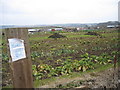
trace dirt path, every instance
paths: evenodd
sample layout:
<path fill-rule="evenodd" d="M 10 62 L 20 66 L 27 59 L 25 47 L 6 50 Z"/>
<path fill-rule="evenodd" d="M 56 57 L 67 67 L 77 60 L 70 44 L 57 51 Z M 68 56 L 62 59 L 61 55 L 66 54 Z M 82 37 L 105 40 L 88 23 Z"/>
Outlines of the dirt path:
<path fill-rule="evenodd" d="M 113 68 L 111 68 L 107 70 L 102 72 L 96 73 L 91 73 L 90 76 L 91 74 L 90 78 L 86 80 L 83 84 L 84 85 L 88 86 L 90 88 L 117 88 L 118 86 L 118 82 L 119 84 L 118 79 L 118 67 L 115 71 Z"/>
<path fill-rule="evenodd" d="M 54 82 L 52 82 L 48 85 L 41 86 L 40 88 L 54 88 L 58 85 L 60 84 L 65 85 L 73 81 L 83 80 L 84 82 L 78 87 L 74 87 L 77 88 L 87 88 L 85 87 L 90 88 L 118 88 L 118 83 L 120 86 L 120 66 L 118 69 L 117 67 L 114 71 L 114 68 L 111 68 L 107 70 L 101 72 L 97 72 L 96 74 L 96 72 L 92 72 L 87 74 L 85 74 L 79 77 L 67 79 L 59 79 Z"/>

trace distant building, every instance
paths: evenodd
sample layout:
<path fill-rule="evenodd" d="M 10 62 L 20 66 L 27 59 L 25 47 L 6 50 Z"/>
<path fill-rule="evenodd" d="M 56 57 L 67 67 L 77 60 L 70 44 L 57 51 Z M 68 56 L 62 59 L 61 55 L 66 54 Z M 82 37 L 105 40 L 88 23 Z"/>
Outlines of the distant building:
<path fill-rule="evenodd" d="M 115 25 L 108 25 L 107 28 L 115 28 Z"/>
<path fill-rule="evenodd" d="M 70 32 L 74 32 L 78 31 L 79 28 L 71 27 L 66 27 L 65 26 L 64 31 Z"/>
<path fill-rule="evenodd" d="M 51 31 L 57 31 L 55 29 L 51 29 Z"/>
<path fill-rule="evenodd" d="M 33 34 L 34 33 L 39 31 L 39 29 L 28 29 L 28 32 Z"/>
<path fill-rule="evenodd" d="M 118 28 L 118 25 L 107 25 L 107 28 Z"/>
<path fill-rule="evenodd" d="M 63 28 L 51 28 L 53 29 L 48 29 L 48 31 L 63 31 Z"/>

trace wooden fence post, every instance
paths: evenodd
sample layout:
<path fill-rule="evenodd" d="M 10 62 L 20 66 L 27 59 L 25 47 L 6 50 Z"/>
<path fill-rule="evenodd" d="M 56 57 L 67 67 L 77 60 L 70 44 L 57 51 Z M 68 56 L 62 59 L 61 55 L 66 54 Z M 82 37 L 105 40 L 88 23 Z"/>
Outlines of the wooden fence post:
<path fill-rule="evenodd" d="M 11 70 L 12 70 L 13 82 L 13 87 L 16 88 L 33 88 L 33 84 L 32 69 L 32 65 L 31 61 L 30 50 L 28 38 L 28 32 L 27 28 L 9 28 L 5 29 L 5 31 L 7 42 L 8 55 L 9 55 Z M 12 50 L 10 46 L 11 41 L 10 43 L 9 39 L 15 40 L 19 40 L 17 41 L 21 40 L 21 41 L 23 40 L 25 54 L 24 58 L 19 58 L 18 60 L 14 60 L 13 62 L 14 54 L 14 53 L 12 55 L 11 53 Z M 17 55 L 22 55 L 18 49 L 18 52 L 15 52 L 15 55 L 17 53 L 19 54 Z M 17 42 L 13 43 L 12 42 L 13 46 L 16 45 Z M 15 48 L 19 48 L 21 47 L 17 47 Z M 22 57 L 24 56 L 20 56 Z"/>

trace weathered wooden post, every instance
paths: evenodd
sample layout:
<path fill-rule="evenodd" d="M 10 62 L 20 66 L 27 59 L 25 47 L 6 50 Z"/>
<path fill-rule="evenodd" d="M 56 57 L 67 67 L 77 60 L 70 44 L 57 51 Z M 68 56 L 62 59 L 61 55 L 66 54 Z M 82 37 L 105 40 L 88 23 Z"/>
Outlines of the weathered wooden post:
<path fill-rule="evenodd" d="M 120 23 L 120 0 L 118 3 L 118 20 Z"/>
<path fill-rule="evenodd" d="M 33 88 L 33 84 L 32 69 L 31 59 L 30 54 L 30 50 L 28 38 L 28 32 L 27 28 L 9 28 L 5 29 L 5 32 L 7 41 L 8 53 L 10 61 L 11 71 L 12 69 L 13 83 L 13 87 L 16 88 Z"/>
<path fill-rule="evenodd" d="M 117 59 L 116 54 L 114 57 L 114 71 L 116 69 Z"/>

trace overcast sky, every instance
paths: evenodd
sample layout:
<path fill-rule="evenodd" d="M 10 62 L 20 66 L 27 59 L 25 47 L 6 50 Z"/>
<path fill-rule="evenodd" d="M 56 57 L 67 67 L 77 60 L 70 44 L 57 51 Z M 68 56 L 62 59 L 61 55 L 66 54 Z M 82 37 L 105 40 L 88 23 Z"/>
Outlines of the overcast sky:
<path fill-rule="evenodd" d="M 45 24 L 53 24 L 72 23 L 92 23 L 110 21 L 117 21 L 118 19 L 118 1 L 120 1 L 120 0 L 0 0 L 0 24 L 5 24 L 26 25 Z"/>

